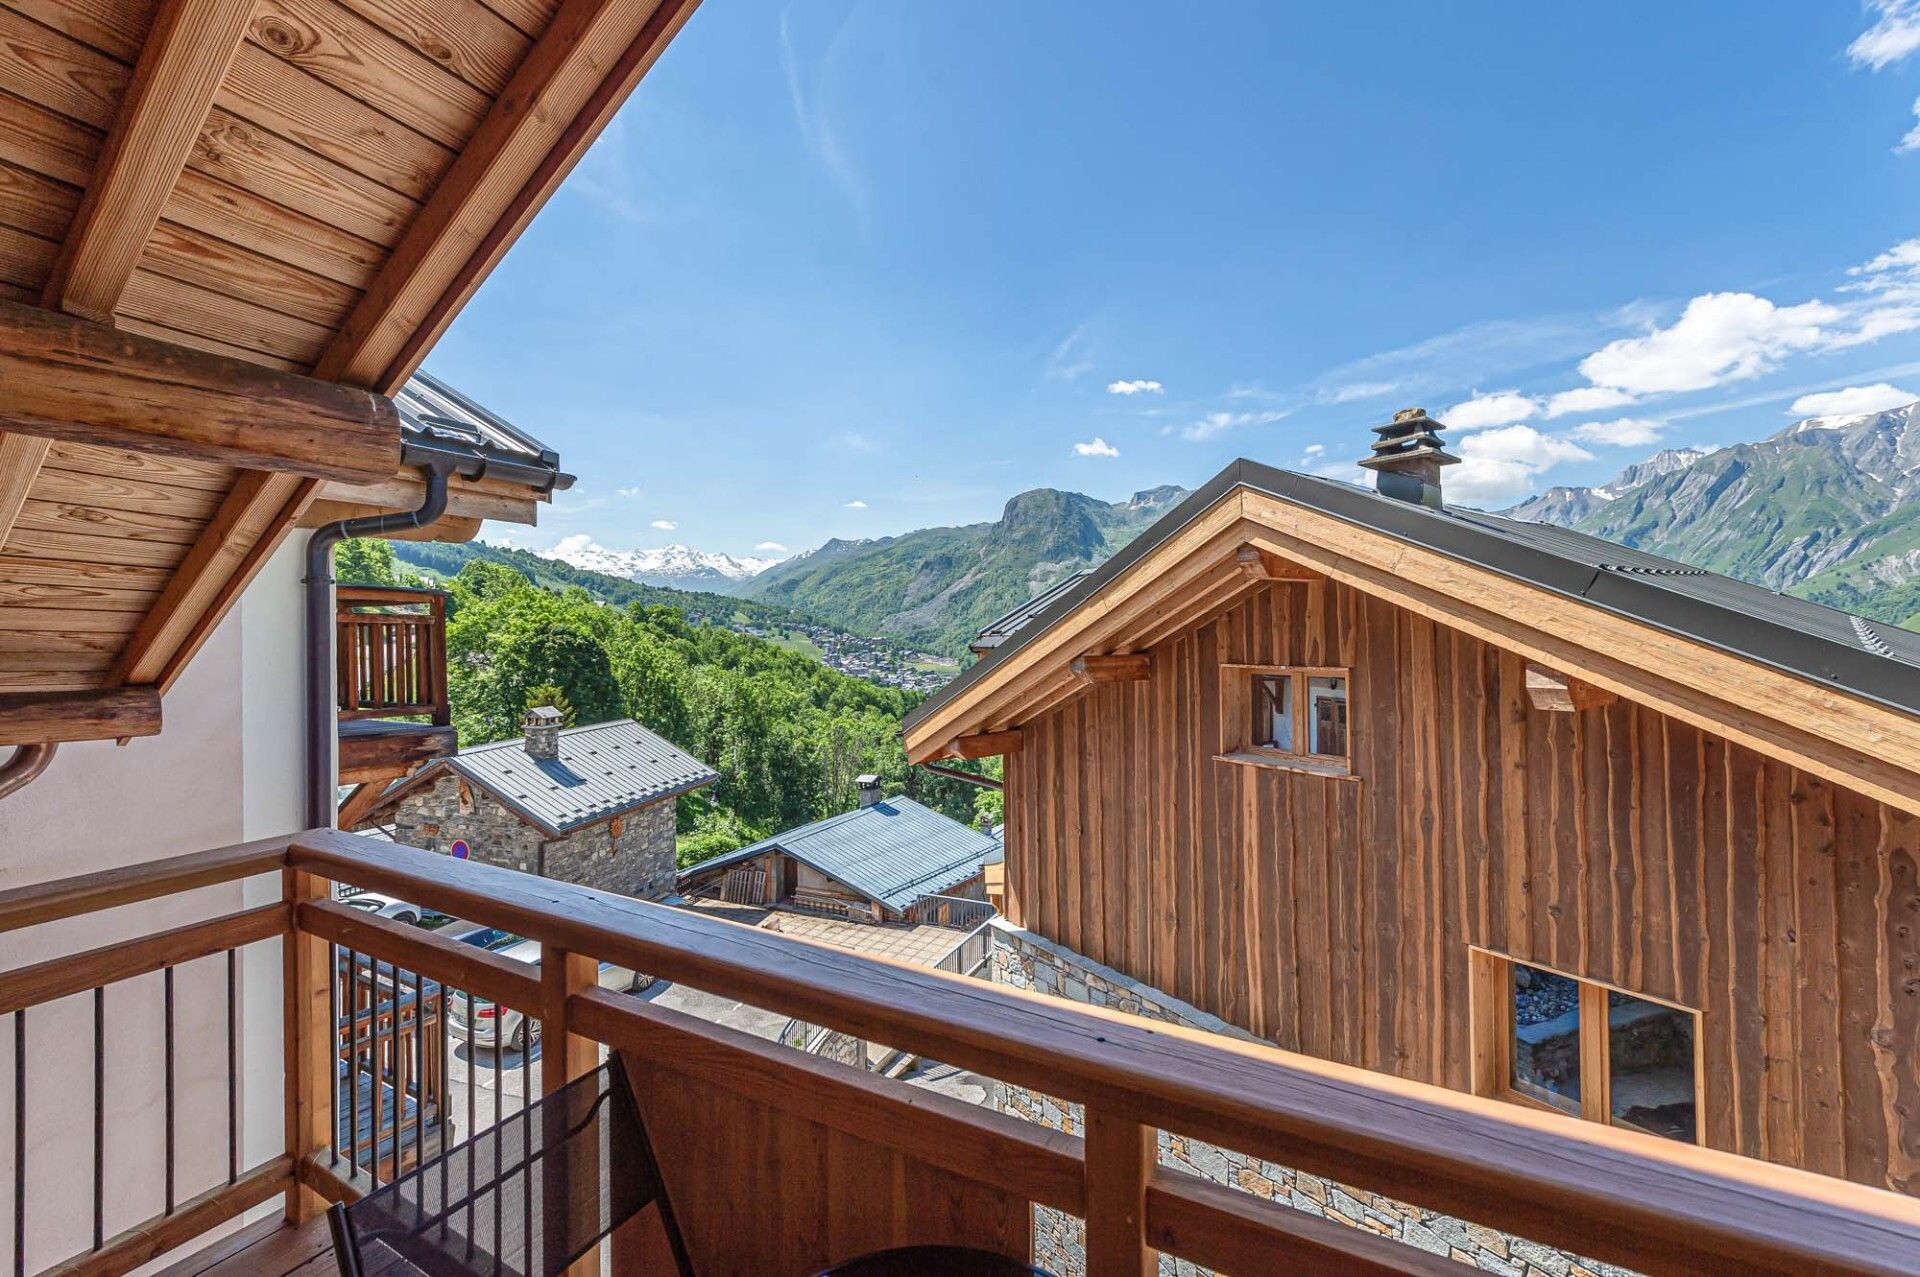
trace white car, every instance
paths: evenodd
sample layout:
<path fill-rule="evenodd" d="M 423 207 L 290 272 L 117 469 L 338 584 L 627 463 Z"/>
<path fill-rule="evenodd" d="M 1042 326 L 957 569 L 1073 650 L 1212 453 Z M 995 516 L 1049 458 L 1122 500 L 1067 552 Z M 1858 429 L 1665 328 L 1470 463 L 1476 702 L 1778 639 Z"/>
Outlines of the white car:
<path fill-rule="evenodd" d="M 444 921 L 444 916 L 412 903 L 381 893 L 369 891 L 357 891 L 340 898 L 340 902 L 351 908 L 417 926 L 425 920 L 429 922 Z"/>
<path fill-rule="evenodd" d="M 493 1001 L 467 992 L 453 991 L 448 1000 L 448 1022 L 453 1034 L 467 1038 L 475 1048 L 499 1049 L 503 1042 L 510 1050 L 522 1052 L 539 1039 L 540 1025 L 516 1009 L 496 1005 Z M 540 962 L 542 944 L 496 928 L 481 927 L 455 938 L 461 943 L 471 944 L 526 964 L 537 972 Z M 598 986 L 623 993 L 645 987 L 645 980 L 632 970 L 603 960 L 598 967 Z"/>

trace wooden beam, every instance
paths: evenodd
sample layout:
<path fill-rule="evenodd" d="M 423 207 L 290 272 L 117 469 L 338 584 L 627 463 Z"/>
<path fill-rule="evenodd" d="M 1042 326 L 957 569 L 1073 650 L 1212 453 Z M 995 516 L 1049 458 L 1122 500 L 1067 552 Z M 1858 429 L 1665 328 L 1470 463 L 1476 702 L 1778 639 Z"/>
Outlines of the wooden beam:
<path fill-rule="evenodd" d="M 4 548 L 25 501 L 51 445 L 48 439 L 0 431 L 0 549 Z"/>
<path fill-rule="evenodd" d="M 292 868 L 283 874 L 282 894 L 294 931 L 282 945 L 283 989 L 283 1110 L 286 1152 L 294 1166 L 330 1147 L 338 1137 L 335 1113 L 339 1048 L 332 995 L 338 978 L 335 953 L 325 939 L 302 926 L 301 911 L 330 901 L 331 886 L 323 875 Z M 325 1204 L 316 1191 L 296 1181 L 287 1186 L 284 1206 L 290 1223 L 301 1224 L 322 1212 Z"/>
<path fill-rule="evenodd" d="M 392 391 L 405 381 L 454 315 L 561 181 L 696 7 L 697 0 L 564 0 L 545 32 L 520 65 L 315 367 L 317 376 Z"/>
<path fill-rule="evenodd" d="M 400 418 L 393 401 L 364 390 L 282 372 L 19 303 L 0 300 L 0 429 L 67 441 L 166 454 L 238 466 L 355 482 L 389 478 L 399 466 Z"/>
<path fill-rule="evenodd" d="M 245 587 L 286 536 L 317 490 L 318 480 L 250 471 L 242 475 L 181 563 L 109 672 L 106 686 L 153 684 L 164 694 Z"/>
<path fill-rule="evenodd" d="M 1070 664 L 1071 673 L 1080 681 L 1093 684 L 1141 681 L 1148 679 L 1151 673 L 1151 657 L 1145 652 L 1111 654 L 1087 654 L 1073 659 Z"/>
<path fill-rule="evenodd" d="M 1235 562 L 1242 573 L 1250 580 L 1313 582 L 1327 579 L 1322 573 L 1266 552 L 1255 546 L 1245 544 L 1235 552 Z"/>
<path fill-rule="evenodd" d="M 338 765 L 340 784 L 379 782 L 385 784 L 410 775 L 432 760 L 457 754 L 456 734 L 452 727 L 427 724 L 401 724 L 402 730 L 362 734 L 346 732 L 340 736 Z"/>
<path fill-rule="evenodd" d="M 98 691 L 37 693 L 0 693 L 0 745 L 116 739 L 153 736 L 161 732 L 162 716 L 159 692 L 151 688 L 124 688 Z"/>
<path fill-rule="evenodd" d="M 995 755 L 1011 755 L 1019 752 L 1022 741 L 1021 731 L 1017 728 L 958 737 L 950 742 L 947 748 L 947 756 L 970 760 Z"/>
<path fill-rule="evenodd" d="M 1084 1156 L 1086 1215 L 1086 1260 L 1089 1273 L 1146 1277 L 1157 1270 L 1157 1259 L 1146 1243 L 1146 1191 L 1149 1174 L 1157 1159 L 1157 1130 L 1089 1105 L 1085 1112 Z"/>
<path fill-rule="evenodd" d="M 1526 690 L 1535 709 L 1550 712 L 1575 712 L 1612 704 L 1618 699 L 1615 693 L 1530 662 L 1525 671 Z"/>
<path fill-rule="evenodd" d="M 207 118 L 216 93 L 242 40 L 254 0 L 162 0 L 130 81 L 43 294 L 45 307 L 105 323 L 111 320 Z"/>

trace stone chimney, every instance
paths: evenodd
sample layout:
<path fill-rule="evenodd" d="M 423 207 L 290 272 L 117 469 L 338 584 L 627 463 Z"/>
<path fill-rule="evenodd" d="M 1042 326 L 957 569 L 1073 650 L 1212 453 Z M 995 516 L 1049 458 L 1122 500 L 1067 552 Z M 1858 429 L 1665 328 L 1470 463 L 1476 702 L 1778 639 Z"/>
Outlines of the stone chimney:
<path fill-rule="evenodd" d="M 879 776 L 874 774 L 863 774 L 856 779 L 859 807 L 863 809 L 873 806 L 881 801 L 882 795 L 881 781 Z"/>
<path fill-rule="evenodd" d="M 1429 417 L 1423 408 L 1409 407 L 1395 413 L 1390 423 L 1372 428 L 1381 438 L 1372 447 L 1372 455 L 1358 463 L 1376 472 L 1376 489 L 1384 496 L 1437 509 L 1443 507 L 1441 466 L 1457 464 L 1460 459 L 1446 452 L 1439 432 L 1443 424 Z"/>
<path fill-rule="evenodd" d="M 564 720 L 558 710 L 550 706 L 541 706 L 528 710 L 523 721 L 525 752 L 532 758 L 549 760 L 558 759 L 558 736 Z"/>

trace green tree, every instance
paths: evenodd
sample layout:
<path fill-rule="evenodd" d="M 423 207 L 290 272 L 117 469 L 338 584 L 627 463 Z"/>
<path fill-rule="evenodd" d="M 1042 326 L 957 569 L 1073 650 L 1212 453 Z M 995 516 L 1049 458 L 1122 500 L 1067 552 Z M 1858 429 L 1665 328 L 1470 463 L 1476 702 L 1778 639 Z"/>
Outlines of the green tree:
<path fill-rule="evenodd" d="M 404 583 L 396 565 L 391 542 L 376 538 L 350 538 L 340 542 L 334 552 L 335 578 L 339 583 L 378 586 L 396 586 Z"/>
<path fill-rule="evenodd" d="M 529 691 L 523 709 L 528 711 L 543 707 L 551 707 L 559 712 L 565 727 L 577 726 L 577 716 L 565 691 L 559 684 L 545 683 L 536 686 Z"/>

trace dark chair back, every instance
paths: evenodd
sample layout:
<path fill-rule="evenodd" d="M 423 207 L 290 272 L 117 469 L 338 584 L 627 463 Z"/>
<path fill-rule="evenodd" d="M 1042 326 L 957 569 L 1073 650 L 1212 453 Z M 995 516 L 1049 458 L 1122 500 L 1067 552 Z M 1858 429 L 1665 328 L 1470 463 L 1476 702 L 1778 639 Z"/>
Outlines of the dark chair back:
<path fill-rule="evenodd" d="M 680 1274 L 691 1277 L 693 1272 L 623 1067 L 616 1058 L 352 1204 L 333 1207 L 330 1216 L 341 1277 L 378 1277 L 416 1272 L 433 1277 L 556 1277 L 649 1203 L 656 1205 Z"/>

